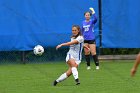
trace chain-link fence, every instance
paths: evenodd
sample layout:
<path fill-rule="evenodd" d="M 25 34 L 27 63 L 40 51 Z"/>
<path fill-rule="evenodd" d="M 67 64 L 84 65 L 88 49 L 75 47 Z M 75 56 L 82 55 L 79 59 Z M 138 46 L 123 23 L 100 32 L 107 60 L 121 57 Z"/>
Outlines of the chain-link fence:
<path fill-rule="evenodd" d="M 1 51 L 0 54 L 0 63 L 3 64 L 7 64 L 12 63 L 12 64 L 16 63 L 20 64 L 31 63 L 41 63 L 53 61 L 60 61 L 65 59 L 65 56 L 68 50 L 68 48 L 62 48 L 56 51 L 55 47 L 49 47 L 51 48 L 46 48 L 44 54 L 40 56 L 38 56 L 34 55 L 33 51 L 32 50 L 30 51 Z"/>
<path fill-rule="evenodd" d="M 54 62 L 66 61 L 65 60 L 66 54 L 68 50 L 68 47 L 64 47 L 59 49 L 60 50 L 56 50 L 55 47 L 48 47 L 47 49 L 46 47 L 44 54 L 41 56 L 37 56 L 33 54 L 33 51 L 1 51 L 0 54 L 0 64 L 21 64 L 36 63 Z M 139 53 L 140 49 L 111 49 L 113 48 L 109 49 L 111 48 L 101 49 L 97 48 L 97 54 L 99 55 L 99 58 L 101 58 L 100 56 L 105 55 L 130 55 Z M 83 61 L 84 59 L 84 50 L 83 52 Z M 104 59 L 108 59 L 110 58 L 106 58 Z M 105 56 L 107 57 L 109 56 Z M 120 58 L 122 58 L 121 56 Z"/>

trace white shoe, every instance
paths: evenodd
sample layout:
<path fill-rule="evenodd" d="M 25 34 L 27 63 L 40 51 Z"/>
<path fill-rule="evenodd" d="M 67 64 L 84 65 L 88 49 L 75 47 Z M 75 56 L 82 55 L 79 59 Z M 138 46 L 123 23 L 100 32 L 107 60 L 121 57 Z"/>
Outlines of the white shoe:
<path fill-rule="evenodd" d="M 87 70 L 90 70 L 92 68 L 89 66 L 88 65 Z"/>
<path fill-rule="evenodd" d="M 96 66 L 97 71 L 99 68 L 99 66 Z"/>

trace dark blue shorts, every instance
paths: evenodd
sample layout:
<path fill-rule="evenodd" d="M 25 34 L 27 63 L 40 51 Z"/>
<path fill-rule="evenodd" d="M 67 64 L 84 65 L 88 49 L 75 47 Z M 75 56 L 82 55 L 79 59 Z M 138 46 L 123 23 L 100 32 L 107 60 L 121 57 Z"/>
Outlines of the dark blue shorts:
<path fill-rule="evenodd" d="M 92 44 L 96 44 L 95 40 L 84 40 L 84 43 Z"/>

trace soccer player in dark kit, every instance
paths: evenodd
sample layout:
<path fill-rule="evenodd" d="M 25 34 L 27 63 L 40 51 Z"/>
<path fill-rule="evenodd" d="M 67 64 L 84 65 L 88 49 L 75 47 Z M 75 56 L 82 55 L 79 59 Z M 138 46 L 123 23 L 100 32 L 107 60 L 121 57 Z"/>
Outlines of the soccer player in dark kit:
<path fill-rule="evenodd" d="M 98 58 L 96 54 L 96 45 L 94 32 L 93 28 L 94 30 L 94 26 L 97 21 L 97 19 L 95 15 L 95 12 L 93 8 L 88 8 L 91 10 L 84 13 L 85 19 L 82 23 L 82 29 L 81 27 L 82 31 L 82 32 L 84 39 L 84 45 L 88 47 L 89 47 L 90 50 L 88 50 L 85 48 L 84 48 L 86 63 L 87 61 L 87 70 L 91 69 L 90 66 L 90 52 L 92 56 L 96 66 L 96 69 L 99 69 L 99 62 Z M 92 16 L 95 18 L 91 19 L 91 17 Z"/>

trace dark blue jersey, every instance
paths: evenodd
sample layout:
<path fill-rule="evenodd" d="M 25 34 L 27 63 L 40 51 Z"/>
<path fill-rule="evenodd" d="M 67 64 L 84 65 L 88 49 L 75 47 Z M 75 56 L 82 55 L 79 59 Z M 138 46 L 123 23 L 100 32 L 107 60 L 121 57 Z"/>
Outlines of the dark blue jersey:
<path fill-rule="evenodd" d="M 87 22 L 85 19 L 82 23 L 82 33 L 85 41 L 86 40 L 91 40 L 95 39 L 94 30 L 94 26 L 97 21 L 97 19 L 95 15 L 96 14 L 93 15 L 94 19 L 91 19 Z"/>

